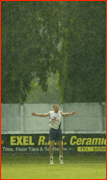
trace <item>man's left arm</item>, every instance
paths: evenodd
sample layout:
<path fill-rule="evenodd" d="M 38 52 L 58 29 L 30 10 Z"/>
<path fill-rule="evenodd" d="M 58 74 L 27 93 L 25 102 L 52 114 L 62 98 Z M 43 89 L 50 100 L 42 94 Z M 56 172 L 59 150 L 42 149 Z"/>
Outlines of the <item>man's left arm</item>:
<path fill-rule="evenodd" d="M 77 113 L 77 111 L 73 111 L 70 113 L 63 113 L 61 110 L 60 112 L 62 116 L 63 116 L 76 115 Z"/>

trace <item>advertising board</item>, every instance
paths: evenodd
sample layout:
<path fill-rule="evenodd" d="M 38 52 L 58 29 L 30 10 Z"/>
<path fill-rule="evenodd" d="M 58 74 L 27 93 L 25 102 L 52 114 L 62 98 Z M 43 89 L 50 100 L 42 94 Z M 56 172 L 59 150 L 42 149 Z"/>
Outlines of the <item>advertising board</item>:
<path fill-rule="evenodd" d="M 48 134 L 2 134 L 1 137 L 1 153 L 49 153 L 49 145 L 50 143 Z M 106 134 L 63 134 L 63 153 L 80 153 L 84 152 L 86 153 L 90 152 L 91 153 L 96 152 L 100 153 L 101 152 L 106 153 Z M 59 153 L 59 149 L 58 142 L 55 142 L 54 149 L 54 153 Z"/>

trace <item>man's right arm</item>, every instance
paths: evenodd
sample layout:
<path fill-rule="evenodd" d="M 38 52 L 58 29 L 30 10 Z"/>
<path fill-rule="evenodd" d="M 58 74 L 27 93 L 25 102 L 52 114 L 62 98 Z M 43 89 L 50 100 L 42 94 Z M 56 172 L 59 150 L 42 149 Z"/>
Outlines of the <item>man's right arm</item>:
<path fill-rule="evenodd" d="M 34 116 L 45 117 L 50 115 L 50 112 L 43 114 L 45 113 L 39 114 L 38 114 L 34 112 L 32 112 L 31 115 Z"/>

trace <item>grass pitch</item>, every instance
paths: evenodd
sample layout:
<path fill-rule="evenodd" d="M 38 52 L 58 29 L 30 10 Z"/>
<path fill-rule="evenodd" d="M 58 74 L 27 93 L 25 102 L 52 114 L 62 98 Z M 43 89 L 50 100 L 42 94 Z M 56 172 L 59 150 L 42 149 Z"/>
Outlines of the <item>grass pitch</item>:
<path fill-rule="evenodd" d="M 4 179 L 105 179 L 106 177 L 106 156 L 104 155 L 81 155 L 83 154 L 75 155 L 64 155 L 64 164 L 60 166 L 59 162 L 58 155 L 54 155 L 54 165 L 50 165 L 49 162 L 49 156 L 45 155 L 16 155 L 16 153 L 13 157 L 13 155 L 2 155 L 1 158 L 1 178 Z"/>

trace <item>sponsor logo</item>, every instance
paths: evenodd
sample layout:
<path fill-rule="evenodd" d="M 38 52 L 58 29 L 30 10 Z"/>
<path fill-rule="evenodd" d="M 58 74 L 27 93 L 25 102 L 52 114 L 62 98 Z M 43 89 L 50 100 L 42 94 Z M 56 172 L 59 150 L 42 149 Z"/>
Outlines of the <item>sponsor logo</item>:
<path fill-rule="evenodd" d="M 39 136 L 38 145 L 50 145 L 50 141 L 47 142 L 45 141 L 46 137 L 44 136 Z M 67 145 L 67 142 L 63 142 L 63 145 Z M 64 137 L 66 136 L 62 136 L 62 139 L 66 138 Z M 56 143 L 55 141 L 55 145 L 58 145 L 57 141 Z"/>
<path fill-rule="evenodd" d="M 77 136 L 72 136 L 70 139 L 70 145 L 87 145 L 85 146 L 90 145 L 106 145 L 106 138 L 77 138 Z"/>
<path fill-rule="evenodd" d="M 16 145 L 14 146 L 19 145 L 35 145 L 32 141 L 32 136 L 10 136 L 10 145 Z"/>
<path fill-rule="evenodd" d="M 77 147 L 77 151 L 80 152 L 102 152 L 100 151 L 106 152 L 106 147 L 104 146 L 95 146 L 93 147 Z"/>

